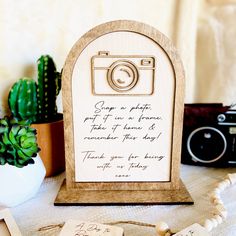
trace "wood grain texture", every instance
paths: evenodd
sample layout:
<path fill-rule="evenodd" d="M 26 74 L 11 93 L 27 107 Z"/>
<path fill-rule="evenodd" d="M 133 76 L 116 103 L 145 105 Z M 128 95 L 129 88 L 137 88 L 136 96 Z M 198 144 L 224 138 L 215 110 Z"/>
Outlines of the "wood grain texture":
<path fill-rule="evenodd" d="M 137 190 L 148 190 L 147 195 L 151 194 L 153 190 L 160 190 L 155 192 L 155 195 L 165 196 L 167 198 L 166 194 L 163 195 L 162 190 L 168 190 L 173 193 L 171 199 L 176 202 L 178 191 L 174 191 L 184 189 L 180 182 L 179 172 L 181 151 L 182 131 L 183 114 L 184 106 L 184 72 L 182 63 L 176 49 L 168 38 L 160 32 L 154 28 L 145 24 L 133 21 L 121 20 L 107 23 L 97 26 L 88 32 L 77 41 L 71 50 L 66 61 L 63 69 L 62 80 L 63 106 L 64 110 L 64 121 L 65 143 L 66 165 L 66 186 L 63 184 L 63 194 L 59 193 L 60 202 L 63 202 L 62 198 L 65 198 L 65 202 L 70 193 L 77 190 L 85 193 L 91 195 L 91 190 L 120 190 L 125 191 L 132 190 L 136 190 L 129 192 L 129 196 L 139 193 L 146 194 Z M 149 38 L 157 44 L 157 46 L 162 48 L 171 62 L 175 76 L 175 85 L 173 111 L 173 121 L 171 155 L 171 171 L 170 182 L 138 182 L 88 183 L 83 183 L 75 182 L 75 154 L 74 150 L 73 115 L 72 82 L 72 75 L 75 64 L 82 51 L 93 41 L 103 35 L 113 32 L 118 32 L 120 31 L 134 32 L 145 36 Z M 157 202 L 161 202 L 160 198 L 156 196 L 155 201 Z M 67 195 L 65 191 L 65 189 L 69 190 Z M 95 196 L 100 191 L 95 191 Z M 144 196 L 143 200 L 148 201 Z M 84 191 L 89 189 L 89 192 Z M 163 201 L 166 200 L 162 197 Z M 74 196 L 76 199 L 76 194 Z"/>
<path fill-rule="evenodd" d="M 131 205 L 142 204 L 146 204 L 150 205 L 155 204 L 193 204 L 193 200 L 182 182 L 180 180 L 179 189 L 175 190 L 155 190 L 143 191 L 137 190 L 133 191 L 127 190 L 126 191 L 122 190 L 121 191 L 115 190 L 110 190 L 106 191 L 102 190 L 89 190 L 67 189 L 66 186 L 66 181 L 64 181 L 62 185 L 61 189 L 55 200 L 54 205 L 58 206 L 73 205 L 119 205 L 126 204 Z"/>

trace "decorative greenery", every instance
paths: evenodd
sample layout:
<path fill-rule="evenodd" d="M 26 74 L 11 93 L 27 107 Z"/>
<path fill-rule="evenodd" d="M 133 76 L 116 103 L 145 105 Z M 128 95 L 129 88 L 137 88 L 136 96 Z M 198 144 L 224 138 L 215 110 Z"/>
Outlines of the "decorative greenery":
<path fill-rule="evenodd" d="M 34 123 L 39 123 L 48 122 L 56 120 L 58 113 L 57 114 L 56 98 L 60 91 L 61 87 L 61 73 L 57 72 L 55 64 L 52 58 L 48 55 L 43 55 L 38 60 L 38 85 L 32 78 L 23 77 L 13 85 L 11 90 L 9 94 L 8 101 L 10 109 L 14 117 L 20 120 L 27 119 Z"/>
<path fill-rule="evenodd" d="M 56 99 L 58 94 L 59 94 L 61 87 L 61 75 L 60 73 L 56 71 L 56 68 L 52 58 L 48 55 L 44 56 L 41 56 L 38 60 L 38 95 L 37 93 L 38 99 L 38 115 L 39 121 L 44 121 L 53 120 L 57 113 Z"/>
<path fill-rule="evenodd" d="M 30 126 L 30 121 L 19 121 L 17 118 L 11 119 L 9 117 L 5 117 L 2 119 L 0 119 L 0 165 L 5 165 L 6 163 L 20 168 L 25 166 L 29 164 L 33 164 L 34 162 L 33 158 L 37 156 L 37 154 L 40 150 L 37 144 L 36 134 L 36 130 Z"/>
<path fill-rule="evenodd" d="M 37 85 L 35 81 L 29 78 L 25 77 L 24 77 L 14 84 L 9 94 L 9 106 L 12 113 L 14 117 L 18 117 L 17 118 L 22 120 L 26 120 L 30 119 L 32 122 L 36 122 L 37 118 Z"/>

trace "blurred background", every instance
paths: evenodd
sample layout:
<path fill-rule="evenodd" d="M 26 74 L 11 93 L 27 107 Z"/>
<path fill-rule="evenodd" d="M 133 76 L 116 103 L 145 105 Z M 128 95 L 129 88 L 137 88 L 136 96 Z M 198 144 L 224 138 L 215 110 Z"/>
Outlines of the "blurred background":
<path fill-rule="evenodd" d="M 222 102 L 227 105 L 236 102 L 236 46 L 235 42 L 236 36 L 236 0 L 118 0 L 20 0 L 0 0 L 0 117 L 8 113 L 7 97 L 10 88 L 15 81 L 24 76 L 36 78 L 37 74 L 36 60 L 43 54 L 48 54 L 53 57 L 59 71 L 63 66 L 67 56 L 74 43 L 85 33 L 96 25 L 113 20 L 126 19 L 139 21 L 152 25 L 170 38 L 179 51 L 184 64 L 186 76 L 185 103 L 200 102 Z M 58 100 L 59 111 L 62 111 L 61 96 Z"/>

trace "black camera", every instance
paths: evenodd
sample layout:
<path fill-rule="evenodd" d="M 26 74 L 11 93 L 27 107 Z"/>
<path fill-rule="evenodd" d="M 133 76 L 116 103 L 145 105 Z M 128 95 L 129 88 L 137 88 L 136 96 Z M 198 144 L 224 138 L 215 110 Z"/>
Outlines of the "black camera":
<path fill-rule="evenodd" d="M 233 107 L 225 106 L 221 104 L 185 104 L 184 115 L 184 121 L 182 145 L 182 155 L 181 160 L 183 164 L 199 165 L 217 167 L 236 167 L 236 110 L 231 109 Z"/>

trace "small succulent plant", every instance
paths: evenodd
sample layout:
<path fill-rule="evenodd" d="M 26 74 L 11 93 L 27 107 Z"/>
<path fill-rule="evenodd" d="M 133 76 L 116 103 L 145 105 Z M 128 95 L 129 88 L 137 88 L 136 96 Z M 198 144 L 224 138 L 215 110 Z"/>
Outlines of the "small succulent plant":
<path fill-rule="evenodd" d="M 33 164 L 34 162 L 33 158 L 37 156 L 37 154 L 40 150 L 37 144 L 36 134 L 36 130 L 30 126 L 30 122 L 23 120 L 19 121 L 15 118 L 11 120 L 9 117 L 5 117 L 0 120 L 0 165 L 5 165 L 6 163 L 20 168 L 25 166 L 29 164 Z"/>
<path fill-rule="evenodd" d="M 38 84 L 31 78 L 23 77 L 13 85 L 9 94 L 8 101 L 10 109 L 14 117 L 20 120 L 27 119 L 34 123 L 39 123 L 48 122 L 56 120 L 58 113 L 57 114 L 56 98 L 60 91 L 61 87 L 61 73 L 57 72 L 55 64 L 52 58 L 48 55 L 43 55 L 38 60 Z"/>

